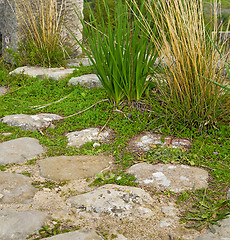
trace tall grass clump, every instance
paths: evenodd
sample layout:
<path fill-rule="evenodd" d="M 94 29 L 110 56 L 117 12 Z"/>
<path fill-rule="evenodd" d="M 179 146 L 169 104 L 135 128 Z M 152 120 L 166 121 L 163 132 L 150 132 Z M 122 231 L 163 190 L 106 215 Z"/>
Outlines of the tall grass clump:
<path fill-rule="evenodd" d="M 87 47 L 83 46 L 78 40 L 78 43 L 91 60 L 96 70 L 98 76 L 108 95 L 115 105 L 119 104 L 123 100 L 128 100 L 129 104 L 133 100 L 140 100 L 148 85 L 148 81 L 146 79 L 149 73 L 150 69 L 154 64 L 157 54 L 154 44 L 147 35 L 143 33 L 141 24 L 138 20 L 137 15 L 139 15 L 138 11 L 132 12 L 129 6 L 129 4 L 121 0 L 118 0 L 114 12 L 114 19 L 111 20 L 109 8 L 105 0 L 103 3 L 103 15 L 99 6 L 99 16 L 95 16 L 92 10 L 90 13 L 90 21 L 88 22 L 82 20 L 83 30 L 87 37 Z M 107 23 L 103 22 L 106 14 Z M 155 31 L 153 27 L 152 33 L 154 36 Z M 143 4 L 140 8 L 142 11 Z M 147 20 L 152 21 L 152 19 Z"/>
<path fill-rule="evenodd" d="M 213 81 L 219 84 L 226 85 L 227 77 L 223 77 L 224 66 L 220 60 L 220 55 L 210 40 L 208 33 L 205 28 L 203 10 L 202 0 L 160 0 L 150 1 L 146 1 L 146 7 L 149 11 L 157 27 L 160 38 L 156 38 L 151 33 L 151 29 L 144 16 L 140 19 L 146 32 L 154 43 L 158 48 L 159 54 L 163 59 L 164 70 L 159 79 L 158 84 L 159 95 L 157 95 L 161 105 L 161 111 L 172 120 L 188 125 L 202 127 L 205 125 L 212 125 L 221 119 L 229 120 L 230 110 L 230 92 L 210 81 Z M 215 41 L 218 31 L 214 26 L 213 31 L 216 32 L 213 38 L 217 45 L 220 52 L 225 49 L 224 46 L 228 41 Z M 152 9 L 157 9 L 157 13 Z"/>
<path fill-rule="evenodd" d="M 63 64 L 65 59 L 68 58 L 71 52 L 71 47 L 63 36 L 63 23 L 65 2 L 66 1 L 62 0 L 58 2 L 54 0 L 38 0 L 34 1 L 22 0 L 12 0 L 15 5 L 18 14 L 17 15 L 19 19 L 22 24 L 22 31 L 24 36 L 19 47 L 17 57 L 17 61 L 21 64 L 40 65 L 44 67 L 59 66 Z"/>

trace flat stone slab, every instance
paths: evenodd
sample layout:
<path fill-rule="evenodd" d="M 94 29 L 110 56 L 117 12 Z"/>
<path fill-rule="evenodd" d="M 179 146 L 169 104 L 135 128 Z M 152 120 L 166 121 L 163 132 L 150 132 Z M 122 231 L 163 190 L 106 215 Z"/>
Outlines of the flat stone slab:
<path fill-rule="evenodd" d="M 110 184 L 101 187 L 91 192 L 69 198 L 67 201 L 67 205 L 76 208 L 78 212 L 86 211 L 100 213 L 98 214 L 105 213 L 114 216 L 123 217 L 128 215 L 132 215 L 140 217 L 150 216 L 154 214 L 150 206 L 153 202 L 153 200 L 149 194 L 143 190 L 135 187 L 121 186 Z"/>
<path fill-rule="evenodd" d="M 0 210 L 0 239 L 3 240 L 23 240 L 40 229 L 45 223 L 47 216 L 46 214 L 39 211 L 32 211 L 20 212 L 9 210 Z"/>
<path fill-rule="evenodd" d="M 72 67 L 78 67 L 82 65 L 85 66 L 91 66 L 92 64 L 91 60 L 90 59 L 86 57 L 86 58 L 77 59 L 73 59 L 69 60 L 67 66 Z"/>
<path fill-rule="evenodd" d="M 7 92 L 7 88 L 3 87 L 0 86 L 0 96 L 6 94 Z"/>
<path fill-rule="evenodd" d="M 66 134 L 66 136 L 68 139 L 68 146 L 74 146 L 79 147 L 88 142 L 97 141 L 102 141 L 108 138 L 111 132 L 111 130 L 105 130 L 100 133 L 98 137 L 98 134 L 100 130 L 99 128 L 89 128 L 82 130 L 73 132 Z"/>
<path fill-rule="evenodd" d="M 217 232 L 213 233 L 209 230 L 201 235 L 194 240 L 230 240 L 230 218 L 226 218 L 228 219 L 224 219 L 220 221 L 219 220 L 220 226 L 213 225 L 213 226 L 216 231 Z"/>
<path fill-rule="evenodd" d="M 41 67 L 23 66 L 25 67 L 20 67 L 9 73 L 12 74 L 23 74 L 28 75 L 32 77 L 47 78 L 45 77 L 55 80 L 60 80 L 61 78 L 65 78 L 71 74 L 73 73 L 74 69 L 72 68 L 68 69 L 62 68 L 45 68 Z"/>
<path fill-rule="evenodd" d="M 41 154 L 45 152 L 43 148 L 39 143 L 39 140 L 33 138 L 27 137 L 22 137 L 24 138 L 20 138 L 0 143 L 0 164 L 3 165 L 13 163 L 21 163 L 34 158 L 38 156 L 38 154 Z"/>
<path fill-rule="evenodd" d="M 200 168 L 183 165 L 161 164 L 154 165 L 145 163 L 141 163 L 133 165 L 126 171 L 136 177 L 136 181 L 143 185 L 147 185 L 158 189 L 163 190 L 167 189 L 177 193 L 182 191 L 194 189 L 199 189 L 207 187 L 208 176 L 208 172 Z"/>
<path fill-rule="evenodd" d="M 174 138 L 170 136 L 166 136 L 163 142 L 162 136 L 161 134 L 157 134 L 149 132 L 142 134 L 136 137 L 131 141 L 130 145 L 136 147 L 134 148 L 139 148 L 144 151 L 148 151 L 155 145 L 167 146 L 176 147 L 182 147 L 189 148 L 191 145 L 190 141 L 186 139 L 180 138 Z"/>
<path fill-rule="evenodd" d="M 88 231 L 77 231 L 61 234 L 51 237 L 43 239 L 45 240 L 100 240 L 104 239 L 97 234 L 95 230 L 90 230 Z"/>
<path fill-rule="evenodd" d="M 23 130 L 27 131 L 28 130 L 33 131 L 45 129 L 49 127 L 54 127 L 54 124 L 53 126 L 52 121 L 59 120 L 63 118 L 59 115 L 46 113 L 40 113 L 42 114 L 32 115 L 20 114 L 10 115 L 6 116 L 1 119 L 2 122 L 8 124 L 6 125 L 11 126 L 15 127 L 15 126 L 19 127 Z"/>
<path fill-rule="evenodd" d="M 47 158 L 43 160 L 39 161 L 40 173 L 43 177 L 51 179 L 57 181 L 74 180 L 84 178 L 89 178 L 93 177 L 97 174 L 102 170 L 107 167 L 113 162 L 112 158 L 105 156 L 94 156 L 85 155 L 81 156 L 60 156 Z"/>
<path fill-rule="evenodd" d="M 78 77 L 74 77 L 69 80 L 69 84 L 78 85 L 86 87 L 91 89 L 92 88 L 102 87 L 102 85 L 97 75 L 95 74 L 86 74 L 88 75 L 83 75 Z"/>
<path fill-rule="evenodd" d="M 0 171 L 0 193 L 2 197 L 0 199 L 0 203 L 26 203 L 31 202 L 34 195 L 35 195 L 36 189 L 32 186 L 32 182 L 30 178 L 23 175 L 19 174 L 4 172 Z"/>

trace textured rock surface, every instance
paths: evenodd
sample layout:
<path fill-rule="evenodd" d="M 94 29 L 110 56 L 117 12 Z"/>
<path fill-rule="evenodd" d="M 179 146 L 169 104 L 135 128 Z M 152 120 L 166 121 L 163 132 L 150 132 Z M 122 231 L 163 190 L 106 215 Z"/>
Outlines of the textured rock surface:
<path fill-rule="evenodd" d="M 93 177 L 102 170 L 107 167 L 112 163 L 113 159 L 105 156 L 92 156 L 86 155 L 84 156 L 64 156 L 52 157 L 39 161 L 40 171 L 42 176 L 56 181 L 71 180 L 82 178 L 88 178 Z"/>
<path fill-rule="evenodd" d="M 216 231 L 214 234 L 209 230 L 205 233 L 195 239 L 196 240 L 230 240 L 230 218 L 226 218 L 228 219 L 224 219 L 220 221 L 219 220 L 220 226 L 213 226 Z"/>
<path fill-rule="evenodd" d="M 59 235 L 48 238 L 43 239 L 46 240 L 102 240 L 103 238 L 98 235 L 95 230 L 90 230 L 88 231 L 79 231 L 71 232 L 63 234 L 59 234 Z"/>
<path fill-rule="evenodd" d="M 88 88 L 91 88 L 102 87 L 102 85 L 99 79 L 96 74 L 86 74 L 88 75 L 83 75 L 79 77 L 74 77 L 69 80 L 69 84 L 78 85 L 78 84 L 82 86 L 84 86 Z"/>
<path fill-rule="evenodd" d="M 19 212 L 7 210 L 0 210 L 0 239 L 3 240 L 25 240 L 28 235 L 32 234 L 41 228 L 41 226 L 45 223 L 47 216 L 46 214 L 38 211 L 33 211 Z"/>
<path fill-rule="evenodd" d="M 136 137 L 131 141 L 131 145 L 135 145 L 134 146 L 139 148 L 142 150 L 147 151 L 151 149 L 154 145 L 168 146 L 175 147 L 186 147 L 186 148 L 190 147 L 191 144 L 189 140 L 183 139 L 174 138 L 170 136 L 166 136 L 163 142 L 162 135 L 158 134 L 150 133 L 152 132 L 147 132 L 146 134 L 142 134 Z"/>
<path fill-rule="evenodd" d="M 32 181 L 27 177 L 20 174 L 10 173 L 0 171 L 0 194 L 3 195 L 1 199 L 0 200 L 1 203 L 26 203 L 31 201 L 36 191 L 36 189 L 31 185 Z"/>
<path fill-rule="evenodd" d="M 45 78 L 46 77 L 55 80 L 59 80 L 62 78 L 64 78 L 73 73 L 74 69 L 73 68 L 69 69 L 55 68 L 49 68 L 35 67 L 23 66 L 25 67 L 20 67 L 9 73 L 12 74 L 25 74 L 30 76 L 33 77 Z"/>
<path fill-rule="evenodd" d="M 20 163 L 33 158 L 37 157 L 38 154 L 40 154 L 44 153 L 44 148 L 40 145 L 38 140 L 33 138 L 25 137 L 24 138 L 20 138 L 5 142 L 1 143 L 0 144 L 0 164 Z"/>
<path fill-rule="evenodd" d="M 72 207 L 76 208 L 78 212 L 85 211 L 95 212 L 100 214 L 105 213 L 114 216 L 123 217 L 132 214 L 132 215 L 141 217 L 150 216 L 154 214 L 150 206 L 153 200 L 150 195 L 143 190 L 139 188 L 133 187 L 121 186 L 109 184 L 101 187 L 91 192 L 76 196 L 72 197 L 67 200 L 67 204 Z"/>
<path fill-rule="evenodd" d="M 33 115 L 19 114 L 13 115 L 9 115 L 2 118 L 1 121 L 9 126 L 15 126 L 19 127 L 23 130 L 27 130 L 34 131 L 41 129 L 45 129 L 49 127 L 54 127 L 54 126 L 51 121 L 63 119 L 62 118 L 62 117 L 58 115 L 54 114 L 44 113 L 40 113 L 42 114 Z"/>
<path fill-rule="evenodd" d="M 137 179 L 140 184 L 155 187 L 160 190 L 168 189 L 175 192 L 179 192 L 187 190 L 203 188 L 207 187 L 208 176 L 208 172 L 200 168 L 183 165 L 161 164 L 153 165 L 145 163 L 136 164 L 129 168 L 127 172 L 134 175 Z"/>
<path fill-rule="evenodd" d="M 7 92 L 7 88 L 3 87 L 0 86 L 0 96 L 6 94 Z"/>
<path fill-rule="evenodd" d="M 82 65 L 85 66 L 91 66 L 92 64 L 89 58 L 83 58 L 81 59 L 73 59 L 69 60 L 67 65 L 71 67 L 78 67 Z"/>
<path fill-rule="evenodd" d="M 100 133 L 98 137 L 98 134 L 100 130 L 99 128 L 89 128 L 79 131 L 77 131 L 69 133 L 66 135 L 68 139 L 68 146 L 74 146 L 79 147 L 87 142 L 104 140 L 109 137 L 111 131 L 109 130 L 105 130 Z"/>

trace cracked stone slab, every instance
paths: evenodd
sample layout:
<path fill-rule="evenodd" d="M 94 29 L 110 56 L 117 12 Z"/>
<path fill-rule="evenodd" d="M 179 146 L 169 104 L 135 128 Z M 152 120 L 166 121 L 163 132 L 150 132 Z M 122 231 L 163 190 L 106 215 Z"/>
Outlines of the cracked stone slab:
<path fill-rule="evenodd" d="M 22 137 L 24 138 L 20 138 L 0 143 L 0 164 L 5 165 L 5 164 L 16 163 L 21 163 L 34 158 L 38 156 L 38 154 L 41 154 L 45 152 L 43 147 L 39 144 L 39 140 L 33 138 L 27 137 Z"/>
<path fill-rule="evenodd" d="M 96 232 L 96 231 L 92 229 L 93 230 L 89 230 L 83 231 L 82 230 L 66 233 L 57 235 L 52 237 L 46 238 L 43 239 L 46 240 L 101 240 L 105 238 L 100 237 Z"/>
<path fill-rule="evenodd" d="M 191 145 L 190 141 L 186 139 L 180 138 L 174 138 L 170 136 L 166 136 L 163 142 L 162 135 L 160 134 L 154 134 L 156 133 L 147 132 L 146 134 L 142 134 L 138 136 L 137 136 L 131 141 L 130 145 L 132 146 L 132 145 L 139 148 L 144 151 L 148 151 L 155 145 L 168 146 L 175 147 L 182 147 L 189 148 Z"/>
<path fill-rule="evenodd" d="M 9 73 L 12 74 L 23 74 L 28 75 L 32 77 L 46 78 L 46 77 L 55 80 L 59 80 L 68 76 L 73 73 L 74 69 L 74 68 L 67 69 L 63 68 L 45 68 L 41 67 L 23 66 L 25 67 L 20 67 Z"/>
<path fill-rule="evenodd" d="M 105 130 L 100 133 L 98 137 L 98 134 L 100 130 L 99 128 L 90 128 L 82 130 L 73 132 L 66 134 L 66 136 L 68 139 L 68 146 L 74 146 L 79 147 L 88 142 L 97 141 L 101 141 L 105 140 L 110 137 L 109 136 L 111 132 L 111 130 Z"/>
<path fill-rule="evenodd" d="M 0 96 L 3 95 L 5 95 L 7 92 L 7 88 L 0 86 Z"/>
<path fill-rule="evenodd" d="M 41 129 L 41 130 L 44 129 L 51 127 L 55 127 L 53 123 L 52 125 L 52 121 L 59 120 L 63 119 L 62 118 L 61 116 L 55 114 L 45 113 L 40 113 L 42 114 L 32 115 L 20 114 L 10 115 L 6 116 L 1 119 L 2 122 L 5 123 L 9 126 L 11 126 L 15 127 L 15 126 L 19 127 L 23 130 L 27 130 L 34 131 Z"/>
<path fill-rule="evenodd" d="M 99 214 L 104 213 L 113 216 L 123 217 L 127 216 L 132 215 L 140 217 L 148 217 L 154 215 L 154 212 L 152 211 L 151 204 L 153 204 L 153 200 L 149 194 L 143 190 L 135 187 L 121 186 L 110 184 L 100 187 L 93 191 L 80 195 L 72 197 L 67 200 L 67 205 L 76 208 L 78 212 L 94 212 Z"/>
<path fill-rule="evenodd" d="M 213 225 L 214 228 L 216 232 L 214 233 L 213 233 L 209 230 L 198 237 L 194 240 L 230 240 L 230 216 L 229 214 L 228 218 L 222 220 L 218 222 L 221 225 L 219 226 Z"/>
<path fill-rule="evenodd" d="M 4 172 L 0 171 L 0 194 L 2 197 L 0 198 L 0 202 L 3 203 L 26 203 L 31 202 L 33 197 L 35 194 L 37 190 L 32 186 L 32 182 L 30 178 L 20 174 Z"/>
<path fill-rule="evenodd" d="M 161 164 L 154 165 L 145 163 L 141 163 L 133 165 L 126 171 L 136 177 L 136 181 L 143 185 L 147 185 L 162 190 L 168 189 L 174 192 L 179 192 L 187 190 L 195 189 L 199 189 L 207 187 L 208 176 L 208 172 L 200 168 L 183 165 Z"/>
<path fill-rule="evenodd" d="M 40 229 L 45 223 L 47 216 L 45 213 L 38 211 L 33 211 L 19 212 L 11 210 L 0 210 L 0 239 L 3 240 L 23 240 Z"/>
<path fill-rule="evenodd" d="M 93 177 L 101 171 L 110 165 L 113 161 L 112 157 L 102 156 L 95 156 L 83 155 L 81 156 L 60 156 L 47 158 L 39 161 L 40 173 L 43 177 L 58 181 L 72 180 L 84 178 L 89 178 Z"/>
<path fill-rule="evenodd" d="M 85 74 L 87 75 L 83 75 L 78 77 L 74 77 L 69 80 L 69 84 L 78 85 L 86 87 L 92 89 L 90 88 L 95 88 L 102 87 L 102 85 L 97 75 L 95 74 Z"/>

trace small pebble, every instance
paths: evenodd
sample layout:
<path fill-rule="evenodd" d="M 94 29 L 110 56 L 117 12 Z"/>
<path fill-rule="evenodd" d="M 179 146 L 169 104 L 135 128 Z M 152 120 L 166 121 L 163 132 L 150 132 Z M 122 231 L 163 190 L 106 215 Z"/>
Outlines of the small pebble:
<path fill-rule="evenodd" d="M 0 201 L 4 196 L 5 195 L 0 194 Z"/>

